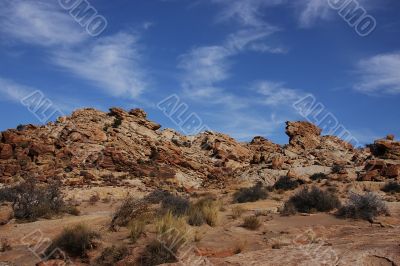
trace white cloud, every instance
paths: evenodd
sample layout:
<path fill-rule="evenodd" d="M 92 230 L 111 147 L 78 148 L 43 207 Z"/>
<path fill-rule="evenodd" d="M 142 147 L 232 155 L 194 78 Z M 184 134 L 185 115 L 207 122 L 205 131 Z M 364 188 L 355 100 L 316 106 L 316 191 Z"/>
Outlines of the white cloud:
<path fill-rule="evenodd" d="M 218 21 L 236 20 L 239 23 L 244 26 L 257 27 L 261 27 L 269 25 L 264 19 L 263 12 L 262 8 L 266 7 L 278 5 L 287 1 L 283 0 L 210 0 L 214 3 L 222 4 L 225 6 L 220 14 L 219 13 Z"/>
<path fill-rule="evenodd" d="M 357 72 L 359 75 L 359 81 L 354 88 L 358 91 L 369 94 L 400 94 L 400 52 L 393 52 L 395 53 L 381 54 L 377 55 L 359 62 L 357 68 Z"/>
<path fill-rule="evenodd" d="M 33 89 L 23 85 L 19 84 L 16 83 L 10 80 L 6 79 L 0 77 L 0 92 L 3 96 L 6 99 L 15 102 L 19 102 L 30 93 L 34 91 Z"/>
<path fill-rule="evenodd" d="M 260 81 L 255 86 L 255 90 L 260 94 L 264 96 L 261 100 L 262 104 L 273 107 L 281 106 L 285 105 L 292 104 L 301 98 L 304 97 L 305 93 L 301 91 L 292 89 L 285 87 L 285 84 L 281 82 L 265 81 Z"/>
<path fill-rule="evenodd" d="M 80 100 L 70 98 L 64 95 L 46 95 L 43 91 L 36 88 L 24 85 L 16 82 L 12 80 L 0 77 L 0 95 L 2 95 L 2 99 L 20 104 L 23 99 L 35 92 L 40 92 L 43 97 L 43 102 L 50 103 L 47 100 L 50 100 L 52 105 L 52 109 L 56 109 L 65 112 L 69 112 L 75 110 L 75 109 L 84 105 Z M 44 99 L 47 99 L 45 102 Z"/>
<path fill-rule="evenodd" d="M 329 5 L 327 0 L 302 0 L 298 2 L 299 14 L 299 23 L 301 27 L 309 27 L 314 25 L 316 21 L 321 19 L 324 20 L 328 19 L 331 11 L 331 9 Z"/>
<path fill-rule="evenodd" d="M 88 36 L 86 32 L 79 26 L 67 12 L 60 9 L 52 2 L 40 0 L 33 1 L 15 0 L 3 0 L 0 4 L 0 32 L 5 35 L 30 44 L 35 44 L 44 46 L 61 45 L 69 45 L 79 43 L 85 40 Z"/>
<path fill-rule="evenodd" d="M 288 53 L 288 49 L 281 47 L 274 47 L 267 45 L 263 43 L 254 43 L 249 45 L 248 49 L 254 51 L 263 53 L 280 54 L 284 54 Z"/>
<path fill-rule="evenodd" d="M 137 49 L 137 37 L 130 34 L 120 33 L 115 35 L 102 38 L 95 41 L 94 43 L 80 49 L 69 49 L 54 51 L 52 61 L 56 64 L 66 69 L 75 75 L 81 78 L 89 81 L 100 87 L 106 92 L 113 96 L 118 96 L 132 98 L 136 97 L 145 89 L 146 85 L 144 81 L 144 73 L 140 65 L 140 55 Z"/>
<path fill-rule="evenodd" d="M 0 32 L 10 39 L 41 46 L 46 48 L 45 52 L 50 56 L 50 62 L 62 67 L 76 76 L 91 82 L 113 96 L 131 98 L 137 97 L 146 87 L 144 72 L 140 65 L 140 56 L 138 49 L 137 36 L 125 33 L 120 33 L 113 36 L 94 38 L 90 38 L 83 28 L 71 17 L 67 11 L 63 10 L 57 5 L 57 1 L 38 0 L 34 1 L 18 0 L 5 0 L 0 5 Z M 152 24 L 146 22 L 142 27 L 149 28 Z"/>

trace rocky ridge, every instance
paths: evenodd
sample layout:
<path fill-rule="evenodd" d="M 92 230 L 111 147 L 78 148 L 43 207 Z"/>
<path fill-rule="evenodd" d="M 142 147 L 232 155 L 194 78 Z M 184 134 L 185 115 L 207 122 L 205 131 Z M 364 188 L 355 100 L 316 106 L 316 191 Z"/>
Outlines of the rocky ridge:
<path fill-rule="evenodd" d="M 161 129 L 160 125 L 149 120 L 145 112 L 139 108 L 128 111 L 119 108 L 111 108 L 108 113 L 89 108 L 75 111 L 71 116 L 58 118 L 56 122 L 41 126 L 27 125 L 5 131 L 0 133 L 0 183 L 7 184 L 32 176 L 44 182 L 50 178 L 60 178 L 67 185 L 76 186 L 88 184 L 105 185 L 120 185 L 130 183 L 126 180 L 139 179 L 147 185 L 167 184 L 189 189 L 210 186 L 223 187 L 227 182 L 237 179 L 245 179 L 251 181 L 261 180 L 267 183 L 273 183 L 279 176 L 288 175 L 307 180 L 308 176 L 318 172 L 330 173 L 333 166 L 340 166 L 339 171 L 333 173 L 337 179 L 346 180 L 381 181 L 388 178 L 399 178 L 400 166 L 400 142 L 394 140 L 393 136 L 378 140 L 368 148 L 356 149 L 350 144 L 334 136 L 322 136 L 320 128 L 308 122 L 287 122 L 286 133 L 289 137 L 289 144 L 281 146 L 259 136 L 248 143 L 242 143 L 224 134 L 209 132 L 204 132 L 194 136 L 185 136 L 171 129 Z"/>

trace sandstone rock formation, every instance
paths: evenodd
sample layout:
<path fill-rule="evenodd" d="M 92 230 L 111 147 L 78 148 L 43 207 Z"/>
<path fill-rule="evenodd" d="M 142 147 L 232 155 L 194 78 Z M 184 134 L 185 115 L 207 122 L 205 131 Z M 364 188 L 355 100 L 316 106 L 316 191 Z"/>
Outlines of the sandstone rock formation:
<path fill-rule="evenodd" d="M 248 143 L 241 143 L 222 133 L 204 132 L 194 136 L 185 136 L 170 129 L 161 129 L 160 125 L 149 120 L 146 113 L 140 109 L 133 109 L 128 112 L 120 108 L 111 108 L 108 113 L 89 108 L 75 111 L 70 116 L 58 118 L 56 122 L 41 126 L 28 125 L 0 133 L 0 182 L 6 184 L 32 175 L 41 181 L 57 177 L 72 185 L 95 184 L 121 184 L 124 179 L 138 178 L 150 185 L 161 183 L 176 185 L 186 188 L 214 185 L 221 187 L 228 181 L 237 178 L 259 180 L 270 183 L 290 170 L 300 176 L 312 174 L 316 171 L 328 173 L 333 164 L 359 170 L 359 180 L 379 180 L 399 177 L 400 143 L 390 138 L 376 141 L 369 149 L 356 149 L 350 144 L 334 136 L 321 136 L 321 129 L 308 122 L 287 122 L 286 132 L 289 137 L 289 144 L 281 146 L 259 136 Z M 366 166 L 371 159 L 385 160 L 384 165 L 377 164 L 373 167 Z M 348 171 L 344 171 L 340 176 L 346 179 Z"/>

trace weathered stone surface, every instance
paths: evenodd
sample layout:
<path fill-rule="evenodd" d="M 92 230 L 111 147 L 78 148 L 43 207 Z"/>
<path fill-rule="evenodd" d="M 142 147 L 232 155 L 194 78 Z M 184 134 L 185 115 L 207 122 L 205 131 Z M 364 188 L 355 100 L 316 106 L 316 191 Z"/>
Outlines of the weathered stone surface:
<path fill-rule="evenodd" d="M 372 151 L 373 155 L 379 158 L 387 159 L 400 160 L 400 142 L 392 140 L 385 139 L 375 140 L 374 144 L 370 145 L 371 153 Z"/>
<path fill-rule="evenodd" d="M 14 214 L 12 206 L 8 204 L 2 204 L 4 205 L 0 205 L 0 225 L 4 225 L 6 224 L 13 218 Z"/>
<path fill-rule="evenodd" d="M 286 132 L 289 137 L 289 145 L 278 145 L 261 136 L 255 137 L 250 143 L 242 143 L 224 134 L 209 132 L 204 132 L 194 136 L 185 136 L 169 129 L 159 131 L 160 125 L 149 120 L 146 113 L 141 109 L 133 109 L 128 112 L 120 108 L 111 108 L 109 114 L 90 108 L 74 111 L 71 116 L 61 117 L 54 123 L 39 127 L 28 125 L 19 130 L 9 130 L 1 133 L 0 154 L 0 182 L 9 182 L 18 177 L 34 176 L 39 180 L 45 181 L 53 176 L 74 180 L 80 173 L 84 173 L 79 182 L 91 182 L 101 180 L 102 173 L 121 172 L 156 183 L 173 180 L 179 172 L 179 179 L 192 184 L 202 181 L 202 185 L 217 184 L 222 187 L 227 180 L 235 178 L 258 179 L 271 183 L 291 169 L 296 169 L 296 173 L 306 180 L 311 172 L 305 169 L 321 168 L 329 169 L 336 164 L 340 164 L 348 168 L 364 166 L 365 170 L 360 180 L 380 180 L 384 178 L 395 178 L 398 174 L 397 162 L 386 162 L 396 157 L 399 142 L 392 140 L 380 140 L 375 142 L 380 160 L 373 159 L 368 149 L 356 149 L 350 144 L 333 136 L 321 136 L 321 129 L 307 122 L 287 122 Z M 114 126 L 116 118 L 120 118 L 122 123 Z M 348 178 L 347 172 L 343 172 L 341 177 Z M 95 169 L 96 175 L 91 174 Z"/>
<path fill-rule="evenodd" d="M 0 144 L 0 159 L 5 160 L 11 159 L 13 156 L 13 149 L 11 145 L 9 144 Z"/>
<path fill-rule="evenodd" d="M 295 148 L 302 149 L 313 149 L 317 147 L 320 143 L 320 136 L 322 130 L 316 126 L 308 122 L 286 122 L 286 133 L 289 137 L 289 144 Z"/>

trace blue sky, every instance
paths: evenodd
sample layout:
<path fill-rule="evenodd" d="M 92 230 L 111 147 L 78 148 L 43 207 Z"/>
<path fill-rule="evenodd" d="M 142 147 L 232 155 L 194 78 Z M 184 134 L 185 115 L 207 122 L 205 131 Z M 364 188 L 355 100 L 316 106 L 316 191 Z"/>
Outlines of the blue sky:
<path fill-rule="evenodd" d="M 288 142 L 284 130 L 284 122 L 288 120 L 305 120 L 291 105 L 309 93 L 330 112 L 362 144 L 390 133 L 400 136 L 400 37 L 400 2 L 395 0 L 361 0 L 357 2 L 376 22 L 376 30 L 362 38 L 329 4 L 329 0 L 201 0 L 135 0 L 93 0 L 88 2 L 107 20 L 107 27 L 99 36 L 92 36 L 55 0 L 2 0 L 0 5 L 0 131 L 27 123 L 40 124 L 38 120 L 21 102 L 21 98 L 36 90 L 40 91 L 67 115 L 76 108 L 93 107 L 106 111 L 109 107 L 118 106 L 128 109 L 138 107 L 145 109 L 151 118 L 164 126 L 181 130 L 181 125 L 175 123 L 157 107 L 158 103 L 171 95 L 178 95 L 180 103 L 188 107 L 184 117 L 194 112 L 209 129 L 229 134 L 240 140 L 250 140 L 253 136 L 261 135 L 280 143 Z"/>

